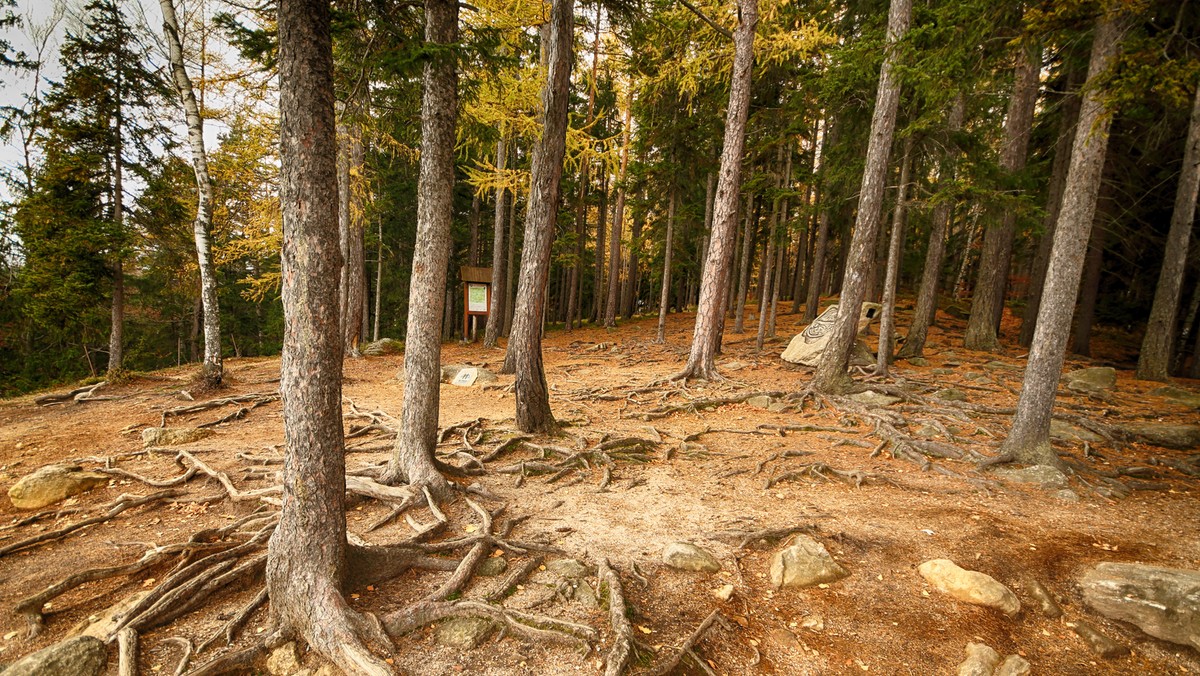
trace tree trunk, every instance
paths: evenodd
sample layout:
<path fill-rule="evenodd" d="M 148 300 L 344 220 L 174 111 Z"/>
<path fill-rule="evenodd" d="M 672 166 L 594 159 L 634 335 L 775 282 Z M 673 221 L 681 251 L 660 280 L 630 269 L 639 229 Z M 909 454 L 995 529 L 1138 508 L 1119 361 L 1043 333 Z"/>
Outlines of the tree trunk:
<path fill-rule="evenodd" d="M 1057 224 L 1042 302 L 1012 429 L 1001 448 L 1001 456 L 1027 464 L 1062 465 L 1049 440 L 1050 421 L 1077 293 L 1082 265 L 1087 246 L 1088 232 L 1092 226 L 1112 116 L 1104 114 L 1104 90 L 1096 84 L 1117 55 L 1121 31 L 1118 17 L 1105 12 L 1098 19 L 1091 53 L 1085 97 L 1081 106 L 1078 133 L 1074 141 L 1062 207 Z"/>
<path fill-rule="evenodd" d="M 508 191 L 501 187 L 496 189 L 494 218 L 491 297 L 488 317 L 484 340 L 484 347 L 495 347 L 503 327 L 505 312 L 505 297 L 504 288 L 507 277 L 507 252 L 505 248 L 505 223 L 507 212 Z M 497 142 L 496 159 L 496 168 L 498 173 L 504 172 L 507 162 L 507 141 L 503 138 Z"/>
<path fill-rule="evenodd" d="M 758 0 L 738 0 L 739 23 L 734 35 L 735 56 L 732 71 L 730 93 L 714 208 L 713 223 L 691 347 L 687 364 L 676 378 L 719 379 L 715 364 L 715 357 L 721 342 L 723 303 L 729 283 L 732 256 L 730 251 L 737 222 L 737 206 L 741 183 L 741 166 L 744 152 L 746 123 L 749 111 L 754 39 L 758 18 Z"/>
<path fill-rule="evenodd" d="M 507 257 L 505 268 L 506 276 L 505 285 L 503 292 L 505 296 L 504 309 L 504 321 L 502 335 L 508 337 L 511 333 L 515 303 L 516 266 L 517 204 L 517 197 L 516 192 L 512 191 L 509 198 Z M 513 153 L 515 166 L 518 148 L 514 140 Z"/>
<path fill-rule="evenodd" d="M 1136 375 L 1138 379 L 1163 381 L 1167 380 L 1173 339 L 1183 283 L 1191 229 L 1195 220 L 1197 195 L 1200 184 L 1200 85 L 1197 85 L 1174 208 L 1154 300 L 1139 357 Z"/>
<path fill-rule="evenodd" d="M 748 198 L 745 213 L 745 220 L 738 286 L 737 289 L 734 332 L 739 334 L 744 332 L 744 323 L 745 305 L 749 292 L 750 262 L 757 245 L 755 234 L 757 224 L 757 206 L 755 202 L 755 197 L 752 193 Z"/>
<path fill-rule="evenodd" d="M 469 215 L 469 231 L 468 266 L 478 266 L 480 258 L 480 228 L 482 216 L 482 208 L 481 199 L 477 191 L 473 195 L 471 209 Z"/>
<path fill-rule="evenodd" d="M 594 258 L 594 270 L 593 293 L 590 316 L 590 320 L 593 326 L 598 325 L 603 319 L 606 284 L 605 276 L 605 251 L 607 244 L 607 227 L 608 170 L 601 172 L 599 200 L 597 213 L 596 240 Z"/>
<path fill-rule="evenodd" d="M 895 206 L 893 213 L 892 230 L 890 238 L 882 300 L 881 322 L 875 374 L 879 376 L 887 376 L 889 364 L 892 360 L 892 349 L 895 330 L 895 302 L 900 268 L 902 261 L 902 252 L 907 212 L 907 191 L 910 178 L 912 159 L 913 138 L 910 136 L 905 139 Z"/>
<path fill-rule="evenodd" d="M 378 235 L 376 269 L 373 324 L 372 335 L 372 340 L 377 342 L 380 338 L 380 330 L 382 299 L 383 263 L 384 246 L 383 245 L 383 229 L 382 218 L 378 222 Z"/>
<path fill-rule="evenodd" d="M 546 284 L 549 271 L 556 216 L 560 199 L 560 182 L 565 145 L 573 37 L 573 0 L 553 0 L 545 51 L 548 61 L 548 75 L 542 94 L 542 108 L 544 112 L 543 134 L 534 151 L 531 170 L 531 185 L 513 329 L 508 347 L 507 360 L 515 373 L 516 425 L 524 432 L 554 432 L 557 427 L 550 408 L 542 357 L 541 342 Z"/>
<path fill-rule="evenodd" d="M 107 376 L 110 380 L 118 378 L 123 370 L 123 329 L 124 307 L 124 284 L 123 257 L 118 257 L 114 264 L 113 273 L 113 285 L 111 309 L 111 326 L 109 340 L 109 357 L 107 367 Z"/>
<path fill-rule="evenodd" d="M 345 126 L 344 145 L 345 165 L 339 178 L 339 189 L 344 188 L 345 193 L 339 197 L 342 211 L 339 221 L 341 226 L 342 248 L 345 264 L 342 271 L 341 304 L 344 354 L 354 357 L 362 356 L 357 348 L 362 339 L 363 308 L 365 297 L 365 270 L 363 209 L 361 187 L 355 184 L 363 176 L 364 154 L 360 129 L 352 122 Z"/>
<path fill-rule="evenodd" d="M 777 278 L 777 256 L 776 251 L 781 209 L 784 208 L 782 198 L 777 197 L 773 200 L 767 235 L 767 240 L 762 264 L 763 268 L 756 339 L 756 350 L 761 352 L 767 332 L 767 318 L 769 314 Z M 780 172 L 776 181 L 776 191 L 781 191 L 786 184 L 785 170 L 782 166 L 783 160 L 784 146 L 779 146 L 776 161 L 776 166 Z M 786 173 L 790 173 L 790 147 L 787 147 L 788 156 Z"/>
<path fill-rule="evenodd" d="M 886 54 L 881 70 L 876 103 L 871 129 L 857 215 L 843 280 L 835 326 L 818 366 L 812 384 L 813 389 L 823 392 L 842 392 L 852 384 L 847 372 L 852 347 L 856 337 L 860 308 L 866 288 L 866 273 L 870 265 L 880 224 L 881 210 L 900 92 L 900 84 L 895 72 L 898 55 L 895 46 L 908 29 L 911 12 L 911 0 L 891 0 L 888 24 Z"/>
<path fill-rule="evenodd" d="M 1061 118 L 1059 134 L 1056 141 L 1048 190 L 1046 213 L 1043 223 L 1043 232 L 1033 264 L 1018 342 L 1022 347 L 1029 347 L 1033 338 L 1054 236 L 1064 192 L 1074 139 L 1077 131 L 1081 99 L 1077 74 L 1074 70 L 1068 74 L 1066 86 L 1067 92 L 1061 104 Z"/>
<path fill-rule="evenodd" d="M 703 279 L 709 243 L 711 236 L 713 217 L 713 203 L 715 195 L 715 174 L 710 170 L 706 177 L 705 209 L 699 254 L 699 278 Z"/>
<path fill-rule="evenodd" d="M 421 152 L 418 183 L 417 228 L 410 285 L 404 357 L 404 393 L 400 428 L 390 462 L 381 479 L 392 484 L 402 481 L 444 492 L 448 484 L 437 469 L 434 460 L 439 413 L 440 383 L 440 342 L 450 254 L 455 180 L 454 165 L 455 128 L 457 116 L 457 74 L 453 54 L 448 52 L 425 62 L 423 77 Z M 457 39 L 458 3 L 454 0 L 426 0 L 426 43 L 433 45 L 454 45 Z"/>
<path fill-rule="evenodd" d="M 802 324 L 811 324 L 818 315 L 820 295 L 824 283 L 828 258 L 830 215 L 828 200 L 829 195 L 822 193 L 822 205 L 818 217 L 816 240 L 813 253 Z M 841 128 L 836 119 L 829 124 L 829 131 L 823 140 L 826 155 L 836 142 Z"/>
<path fill-rule="evenodd" d="M 338 234 L 330 15 L 327 0 L 281 0 L 278 13 L 281 127 L 281 199 L 285 235 L 282 254 L 282 291 L 285 325 L 280 387 L 283 405 L 285 449 L 283 505 L 278 525 L 270 540 L 266 575 L 272 621 L 283 638 L 301 638 L 347 674 L 391 674 L 388 664 L 372 655 L 359 637 L 370 623 L 349 608 L 341 593 L 346 570 L 345 475 L 341 402 L 342 345 L 337 308 L 341 258 Z"/>
<path fill-rule="evenodd" d="M 1091 356 L 1090 347 L 1090 338 L 1094 322 L 1100 284 L 1105 245 L 1108 233 L 1107 224 L 1111 217 L 1109 209 L 1102 209 L 1102 216 L 1094 221 L 1090 233 L 1079 292 L 1079 301 L 1074 313 L 1071 346 L 1072 353 L 1084 356 Z M 1099 202 L 1110 203 L 1111 199 L 1106 195 L 1099 198 Z M 1101 192 L 1108 192 L 1102 183 Z"/>
<path fill-rule="evenodd" d="M 631 226 L 630 244 L 626 261 L 626 271 L 622 296 L 622 316 L 628 319 L 633 317 L 638 308 L 639 260 L 639 253 L 642 247 L 641 232 L 645 216 L 644 210 L 634 211 L 634 216 Z"/>
<path fill-rule="evenodd" d="M 178 22 L 172 0 L 160 0 L 164 22 L 163 27 L 168 49 L 173 81 L 184 107 L 193 167 L 197 186 L 197 211 L 193 223 L 193 233 L 201 284 L 205 343 L 202 377 L 211 385 L 219 384 L 224 376 L 221 349 L 220 320 L 215 269 L 212 261 L 210 236 L 213 195 L 213 184 L 209 173 L 203 133 L 203 122 L 192 84 L 185 67 Z"/>
<path fill-rule="evenodd" d="M 971 311 L 964 337 L 966 348 L 993 352 L 999 350 L 999 320 L 1002 315 L 1004 297 L 1011 263 L 1017 213 L 1012 209 L 1005 209 L 999 227 L 988 227 L 985 232 L 979 273 L 973 295 Z M 1041 68 L 1041 48 L 1021 47 L 1021 59 L 1016 68 L 1014 85 L 1005 125 L 1005 139 L 999 165 L 1009 177 L 1014 176 L 1024 169 L 1038 91 L 1038 79 Z"/>
<path fill-rule="evenodd" d="M 626 198 L 626 177 L 631 131 L 632 87 L 630 89 L 623 113 L 623 134 L 619 175 L 617 181 L 617 192 L 609 247 L 608 290 L 604 318 L 604 326 L 608 328 L 615 327 L 620 290 L 620 248 L 624 219 L 624 210 Z"/>
<path fill-rule="evenodd" d="M 674 227 L 676 212 L 677 191 L 673 182 L 670 194 L 664 248 L 664 257 L 658 322 L 655 342 L 661 344 L 665 342 L 665 325 L 669 302 L 669 296 L 671 284 L 671 269 L 672 263 Z"/>
<path fill-rule="evenodd" d="M 939 284 L 952 212 L 952 202 L 944 199 L 936 204 L 932 214 L 931 227 L 913 322 L 897 357 L 902 358 L 912 358 L 922 356 L 929 328 L 933 323 L 936 315 Z M 951 142 L 946 144 L 939 171 L 938 183 L 942 188 L 953 183 L 958 148 Z M 964 94 L 960 91 L 956 95 L 948 116 L 946 129 L 951 137 L 959 132 L 963 122 L 965 103 Z"/>

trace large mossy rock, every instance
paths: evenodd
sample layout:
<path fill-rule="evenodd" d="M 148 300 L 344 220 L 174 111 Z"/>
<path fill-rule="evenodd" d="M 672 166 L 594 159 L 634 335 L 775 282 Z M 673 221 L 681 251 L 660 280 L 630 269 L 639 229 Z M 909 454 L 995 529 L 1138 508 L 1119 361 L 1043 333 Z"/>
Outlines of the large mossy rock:
<path fill-rule="evenodd" d="M 58 502 L 66 498 L 107 484 L 110 477 L 101 473 L 85 471 L 77 465 L 62 464 L 45 466 L 22 478 L 10 488 L 8 493 L 13 506 L 18 509 L 27 510 L 38 509 Z"/>
<path fill-rule="evenodd" d="M 1155 422 L 1134 422 L 1123 424 L 1119 428 L 1125 435 L 1139 441 L 1153 445 L 1172 449 L 1187 450 L 1200 446 L 1200 424 L 1179 424 Z"/>
<path fill-rule="evenodd" d="M 101 640 L 91 636 L 78 636 L 50 646 L 25 657 L 13 664 L 3 671 L 4 676 L 97 676 L 103 672 L 107 661 L 107 648 Z"/>
<path fill-rule="evenodd" d="M 1116 370 L 1110 367 L 1092 367 L 1071 371 L 1063 376 L 1069 390 L 1086 393 L 1094 393 L 1110 391 L 1115 388 L 1117 379 Z"/>

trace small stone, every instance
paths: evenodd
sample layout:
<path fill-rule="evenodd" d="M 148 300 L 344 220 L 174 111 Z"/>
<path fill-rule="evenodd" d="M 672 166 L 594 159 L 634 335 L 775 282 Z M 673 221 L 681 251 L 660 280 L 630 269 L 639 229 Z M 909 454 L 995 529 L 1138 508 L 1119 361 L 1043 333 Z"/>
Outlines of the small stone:
<path fill-rule="evenodd" d="M 935 392 L 934 396 L 942 400 L 949 401 L 967 401 L 967 395 L 959 389 L 953 388 L 945 388 Z"/>
<path fill-rule="evenodd" d="M 1111 367 L 1093 367 L 1071 371 L 1064 375 L 1068 389 L 1084 393 L 1093 393 L 1114 390 L 1117 381 L 1116 370 Z"/>
<path fill-rule="evenodd" d="M 813 614 L 806 617 L 801 621 L 800 626 L 811 631 L 820 632 L 824 630 L 825 626 L 823 616 L 819 614 Z"/>
<path fill-rule="evenodd" d="M 746 400 L 746 404 L 754 408 L 763 409 L 768 409 L 773 402 L 772 398 L 770 396 L 762 395 L 757 395 Z"/>
<path fill-rule="evenodd" d="M 561 578 L 574 579 L 586 577 L 591 572 L 590 569 L 575 559 L 559 559 L 550 561 L 545 564 L 547 571 Z"/>
<path fill-rule="evenodd" d="M 580 580 L 574 590 L 573 597 L 574 600 L 589 609 L 599 609 L 601 605 L 599 598 L 592 586 L 586 580 Z"/>
<path fill-rule="evenodd" d="M 923 439 L 932 439 L 941 435 L 941 431 L 933 425 L 927 423 L 923 423 L 914 431 L 914 435 Z"/>
<path fill-rule="evenodd" d="M 945 368 L 939 367 L 931 370 L 931 374 L 936 375 L 953 375 L 957 372 L 953 369 L 949 368 Z"/>
<path fill-rule="evenodd" d="M 926 359 L 922 357 L 913 357 L 906 360 L 911 365 L 919 367 L 928 367 L 930 362 Z"/>
<path fill-rule="evenodd" d="M 1052 619 L 1056 619 L 1062 616 L 1063 612 L 1061 607 L 1046 588 L 1037 580 L 1030 581 L 1028 592 L 1038 604 L 1039 608 L 1044 615 Z"/>
<path fill-rule="evenodd" d="M 273 676 L 293 676 L 300 668 L 296 642 L 287 642 L 272 651 L 267 660 L 266 669 Z"/>
<path fill-rule="evenodd" d="M 154 446 L 171 446 L 192 443 L 211 436 L 215 433 L 211 429 L 186 427 L 178 428 L 157 427 L 142 430 L 142 441 L 144 449 Z"/>
<path fill-rule="evenodd" d="M 1000 661 L 1000 655 L 993 649 L 985 644 L 972 642 L 967 644 L 966 651 L 967 657 L 958 667 L 956 676 L 992 676 L 993 672 Z"/>
<path fill-rule="evenodd" d="M 508 563 L 506 559 L 502 557 L 495 557 L 486 559 L 477 566 L 476 573 L 481 576 L 486 577 L 497 576 L 503 574 L 508 569 Z"/>
<path fill-rule="evenodd" d="M 1108 618 L 1132 623 L 1151 636 L 1200 649 L 1200 571 L 1169 568 L 1138 564 L 1105 562 L 1086 571 L 1080 580 L 1084 601 L 1095 610 Z"/>
<path fill-rule="evenodd" d="M 961 568 L 948 559 L 936 559 L 922 563 L 918 568 L 918 572 L 937 589 L 960 601 L 997 609 L 1012 619 L 1020 613 L 1020 601 L 1010 589 L 986 574 Z"/>
<path fill-rule="evenodd" d="M 1082 639 L 1095 654 L 1105 658 L 1112 658 L 1122 656 L 1129 653 L 1129 648 L 1116 642 L 1089 624 L 1078 620 L 1071 629 Z"/>
<path fill-rule="evenodd" d="M 768 411 L 773 412 L 783 412 L 789 408 L 789 404 L 782 402 L 772 402 L 767 408 Z"/>
<path fill-rule="evenodd" d="M 732 598 L 735 587 L 731 584 L 726 584 L 713 591 L 713 595 L 721 601 L 728 601 Z"/>
<path fill-rule="evenodd" d="M 1051 496 L 1064 502 L 1080 502 L 1080 496 L 1075 491 L 1065 488 L 1051 492 Z"/>
<path fill-rule="evenodd" d="M 8 494 L 14 507 L 18 509 L 29 510 L 38 509 L 57 502 L 66 498 L 107 484 L 110 477 L 101 473 L 85 471 L 77 465 L 62 464 L 45 466 L 22 478 L 8 490 Z"/>
<path fill-rule="evenodd" d="M 849 395 L 849 398 L 855 401 L 871 407 L 884 407 L 902 401 L 900 397 L 893 396 L 876 392 L 872 390 L 865 391 Z"/>
<path fill-rule="evenodd" d="M 1068 480 L 1065 474 L 1055 467 L 1048 465 L 1032 465 L 1032 466 L 1016 468 L 1012 467 L 1001 467 L 994 470 L 995 475 L 1012 482 L 1036 484 L 1045 489 L 1061 489 L 1067 486 Z"/>
<path fill-rule="evenodd" d="M 846 577 L 850 574 L 833 559 L 822 543 L 805 535 L 795 535 L 788 545 L 773 556 L 770 567 L 770 576 L 772 584 L 776 589 L 785 588 L 804 588 L 819 584 L 834 582 Z"/>
<path fill-rule="evenodd" d="M 996 670 L 993 676 L 1029 676 L 1032 670 L 1030 663 L 1019 655 L 1013 654 L 1006 657 Z"/>
<path fill-rule="evenodd" d="M 91 636 L 79 636 L 54 644 L 21 659 L 4 670 L 4 676 L 97 676 L 103 672 L 107 661 L 107 649 L 103 641 Z"/>
<path fill-rule="evenodd" d="M 721 565 L 713 555 L 704 549 L 693 544 L 684 542 L 677 542 L 669 545 L 664 549 L 662 559 L 664 563 L 676 569 L 700 572 L 714 573 L 721 570 Z"/>
<path fill-rule="evenodd" d="M 494 628 L 493 622 L 489 619 L 473 617 L 457 617 L 448 619 L 440 623 L 435 630 L 434 635 L 436 641 L 443 646 L 465 650 L 474 649 L 485 640 Z"/>

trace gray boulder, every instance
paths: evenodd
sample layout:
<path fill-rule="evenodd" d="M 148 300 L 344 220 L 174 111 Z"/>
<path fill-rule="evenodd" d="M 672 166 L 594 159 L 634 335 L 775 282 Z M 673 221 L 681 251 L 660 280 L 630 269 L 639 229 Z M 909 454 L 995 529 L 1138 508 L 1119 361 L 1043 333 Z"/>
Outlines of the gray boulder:
<path fill-rule="evenodd" d="M 769 409 L 773 402 L 772 397 L 765 395 L 757 395 L 746 400 L 746 404 L 754 408 L 763 409 Z"/>
<path fill-rule="evenodd" d="M 832 334 L 832 330 L 836 323 L 838 304 L 828 306 L 814 322 L 803 329 L 801 333 L 794 336 L 780 357 L 785 361 L 808 366 L 816 366 Z M 863 303 L 859 317 L 857 330 L 860 334 L 880 315 L 881 305 L 874 303 Z"/>
<path fill-rule="evenodd" d="M 1150 391 L 1149 394 L 1162 397 L 1173 403 L 1179 404 L 1194 409 L 1200 409 L 1200 393 L 1173 386 L 1163 386 Z"/>
<path fill-rule="evenodd" d="M 1151 636 L 1200 649 L 1200 571 L 1125 563 L 1101 563 L 1085 572 L 1080 579 L 1084 601 L 1098 612 L 1108 618 L 1132 623 Z"/>
<path fill-rule="evenodd" d="M 585 577 L 592 571 L 576 559 L 557 559 L 546 563 L 545 566 L 547 571 L 559 577 L 569 579 L 576 579 Z"/>
<path fill-rule="evenodd" d="M 404 349 L 404 342 L 389 338 L 382 338 L 382 339 L 365 344 L 360 349 L 361 354 L 365 356 L 381 356 L 401 353 Z"/>
<path fill-rule="evenodd" d="M 934 396 L 945 401 L 967 401 L 967 395 L 959 389 L 953 388 L 946 388 L 935 392 Z"/>
<path fill-rule="evenodd" d="M 940 591 L 960 601 L 992 608 L 999 610 L 1011 618 L 1018 615 L 1021 607 L 1020 602 L 1014 593 L 1007 587 L 986 574 L 961 568 L 948 559 L 935 559 L 920 564 L 918 571 L 922 577 Z"/>
<path fill-rule="evenodd" d="M 770 577 L 774 588 L 803 588 L 823 583 L 833 582 L 846 577 L 850 574 L 834 560 L 821 543 L 810 537 L 803 535 L 796 535 L 788 545 L 773 556 L 770 568 Z"/>
<path fill-rule="evenodd" d="M 22 478 L 9 489 L 8 493 L 13 506 L 18 509 L 27 510 L 39 509 L 69 497 L 108 483 L 110 476 L 101 473 L 85 471 L 79 466 L 64 464 L 45 466 Z"/>
<path fill-rule="evenodd" d="M 103 672 L 107 661 L 107 649 L 104 643 L 95 637 L 87 636 L 78 636 L 50 646 L 25 657 L 10 666 L 3 672 L 5 676 L 97 676 Z"/>
<path fill-rule="evenodd" d="M 1029 676 L 1032 671 L 1030 663 L 1019 655 L 1014 654 L 1007 656 L 994 672 L 994 676 Z"/>
<path fill-rule="evenodd" d="M 681 570 L 714 573 L 721 570 L 721 565 L 713 555 L 706 550 L 693 544 L 684 542 L 677 542 L 669 545 L 663 550 L 662 561 L 669 566 Z"/>
<path fill-rule="evenodd" d="M 1154 422 L 1136 422 L 1123 424 L 1119 429 L 1128 436 L 1145 443 L 1166 448 L 1186 450 L 1200 446 L 1200 425 L 1194 424 L 1178 424 Z"/>
<path fill-rule="evenodd" d="M 967 644 L 965 649 L 967 657 L 957 668 L 956 676 L 991 676 L 996 668 L 1000 661 L 1000 655 L 992 648 L 985 644 L 972 642 Z"/>
<path fill-rule="evenodd" d="M 483 642 L 493 630 L 495 626 L 492 620 L 474 617 L 457 617 L 445 620 L 438 625 L 434 633 L 435 639 L 439 644 L 449 647 L 467 650 L 475 648 Z"/>
<path fill-rule="evenodd" d="M 211 429 L 186 427 L 180 428 L 156 427 L 142 430 L 142 442 L 144 448 L 155 446 L 169 446 L 186 444 L 201 440 L 215 434 Z"/>
<path fill-rule="evenodd" d="M 454 384 L 462 386 L 481 385 L 489 384 L 498 381 L 498 376 L 485 368 L 466 365 L 444 365 L 441 370 L 441 382 Z"/>
<path fill-rule="evenodd" d="M 1078 442 L 1099 443 L 1106 441 L 1103 437 L 1091 431 L 1060 420 L 1052 420 L 1050 424 L 1050 436 L 1055 439 Z"/>
<path fill-rule="evenodd" d="M 1065 488 L 1068 484 L 1068 478 L 1061 470 L 1049 465 L 1033 465 L 1026 467 L 1000 467 L 994 470 L 994 475 L 1012 482 L 1036 484 L 1045 489 L 1058 489 Z"/>
<path fill-rule="evenodd" d="M 849 395 L 850 399 L 870 407 L 884 407 L 902 401 L 901 398 L 881 393 L 876 392 L 872 390 L 865 391 Z"/>
<path fill-rule="evenodd" d="M 1093 367 L 1071 371 L 1064 375 L 1068 389 L 1085 393 L 1093 393 L 1113 390 L 1116 385 L 1116 369 L 1109 367 Z"/>

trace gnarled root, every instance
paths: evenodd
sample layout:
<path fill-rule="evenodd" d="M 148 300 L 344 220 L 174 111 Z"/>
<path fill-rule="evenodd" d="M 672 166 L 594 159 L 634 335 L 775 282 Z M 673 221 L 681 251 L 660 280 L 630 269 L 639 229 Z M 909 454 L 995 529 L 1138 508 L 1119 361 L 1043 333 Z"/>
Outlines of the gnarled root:
<path fill-rule="evenodd" d="M 634 641 L 631 624 L 626 616 L 626 608 L 620 580 L 615 571 L 611 568 L 607 559 L 602 558 L 598 566 L 598 575 L 602 588 L 607 588 L 611 624 L 614 635 L 613 644 L 606 657 L 605 676 L 621 676 L 634 654 Z"/>

